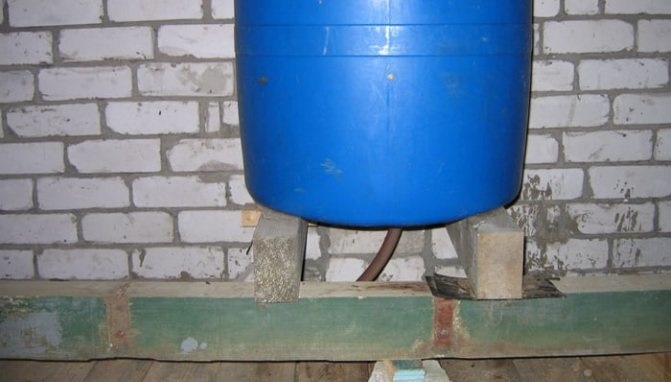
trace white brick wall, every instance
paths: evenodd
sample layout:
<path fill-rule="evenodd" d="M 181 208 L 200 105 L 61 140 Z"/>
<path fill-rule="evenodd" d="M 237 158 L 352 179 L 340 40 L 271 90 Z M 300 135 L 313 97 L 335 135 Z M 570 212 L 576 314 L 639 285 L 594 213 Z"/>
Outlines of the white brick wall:
<path fill-rule="evenodd" d="M 99 23 L 102 21 L 103 9 L 102 0 L 7 0 L 9 11 L 9 19 L 11 27 L 21 27 L 34 26 L 36 27 L 58 25 L 91 24 Z"/>
<path fill-rule="evenodd" d="M 521 195 L 522 200 L 569 200 L 581 197 L 583 192 L 583 182 L 584 174 L 581 169 L 545 169 L 541 170 L 526 170 L 523 175 L 523 183 Z"/>
<path fill-rule="evenodd" d="M 10 109 L 7 111 L 7 126 L 17 135 L 21 137 L 73 136 L 97 135 L 101 133 L 99 109 L 96 104 L 74 104 L 70 105 L 26 106 Z"/>
<path fill-rule="evenodd" d="M 178 218 L 179 231 L 182 241 L 189 243 L 205 243 L 224 242 L 247 243 L 251 242 L 254 230 L 254 227 L 242 227 L 242 216 L 240 211 L 210 210 L 201 210 L 199 211 L 184 211 L 179 213 Z"/>
<path fill-rule="evenodd" d="M 585 204 L 571 204 L 567 205 L 567 211 L 571 218 L 576 221 L 578 231 L 585 234 L 602 234 L 632 232 L 651 232 L 654 227 L 654 215 L 655 211 L 654 204 L 650 203 L 638 204 L 596 204 L 589 203 Z"/>
<path fill-rule="evenodd" d="M 62 244 L 75 243 L 77 240 L 76 220 L 73 214 L 14 214 L 0 215 L 0 243 L 15 244 Z"/>
<path fill-rule="evenodd" d="M 148 64 L 138 67 L 138 89 L 143 95 L 166 96 L 231 96 L 234 90 L 233 65 L 227 61 L 223 63 L 187 63 L 183 64 L 165 63 Z"/>
<path fill-rule="evenodd" d="M 671 196 L 671 166 L 615 166 L 613 167 L 593 167 L 589 169 L 590 184 L 595 198 L 649 198 L 666 197 Z"/>
<path fill-rule="evenodd" d="M 557 15 L 559 11 L 560 7 L 560 0 L 533 0 L 533 17 L 552 17 Z"/>
<path fill-rule="evenodd" d="M 544 267 L 552 267 L 561 271 L 570 271 L 602 269 L 606 267 L 608 258 L 608 244 L 606 240 L 592 239 L 587 240 L 583 239 L 570 239 L 565 242 L 556 242 L 547 244 L 544 248 L 533 242 L 527 243 L 527 258 L 531 265 L 531 270 L 543 270 Z"/>
<path fill-rule="evenodd" d="M 55 279 L 66 280 L 70 279 L 87 280 L 107 280 L 122 279 L 128 277 L 128 255 L 125 251 L 116 249 L 70 249 L 66 250 L 56 249 L 48 249 L 37 256 L 37 265 L 40 277 L 47 279 Z"/>
<path fill-rule="evenodd" d="M 29 279 L 34 277 L 33 256 L 33 252 L 29 250 L 0 250 L 0 278 L 5 279 Z"/>
<path fill-rule="evenodd" d="M 242 151 L 239 139 L 186 139 L 178 142 L 171 148 L 167 152 L 168 160 L 173 171 L 222 171 L 239 170 L 243 168 L 242 159 Z"/>
<path fill-rule="evenodd" d="M 226 24 L 224 25 L 171 25 L 161 27 L 158 32 L 158 47 L 161 52 L 167 55 L 172 56 L 203 58 L 231 58 L 235 56 L 234 47 L 233 43 L 225 44 L 220 43 L 223 41 L 232 41 L 234 28 L 232 24 Z"/>
<path fill-rule="evenodd" d="M 548 53 L 579 53 L 602 52 L 615 52 L 633 49 L 634 43 L 634 26 L 621 20 L 573 20 L 558 22 L 545 22 L 544 27 L 543 52 Z"/>
<path fill-rule="evenodd" d="M 101 28 L 69 29 L 61 31 L 58 49 L 61 58 L 66 61 L 98 61 L 112 59 L 116 60 L 131 59 L 153 59 L 152 32 L 149 27 L 119 27 L 117 28 Z"/>
<path fill-rule="evenodd" d="M 618 59 L 616 60 L 585 60 L 581 62 L 578 69 L 580 81 L 580 88 L 585 90 L 658 88 L 667 84 L 669 79 L 669 69 L 667 60 L 657 59 Z"/>
<path fill-rule="evenodd" d="M 39 89 L 44 99 L 52 101 L 76 99 L 109 98 L 130 97 L 132 85 L 130 68 L 123 66 L 116 67 L 83 67 L 51 68 L 41 70 L 38 75 Z"/>
<path fill-rule="evenodd" d="M 325 281 L 355 281 L 363 272 L 365 270 L 366 264 L 363 260 L 355 258 L 331 258 L 329 261 L 325 277 Z"/>
<path fill-rule="evenodd" d="M 160 248 L 150 248 L 134 251 L 132 255 L 132 272 L 142 278 L 155 279 L 183 279 L 187 280 L 191 278 L 202 279 L 217 279 L 223 277 L 225 269 L 225 258 L 223 249 L 216 247 L 162 247 Z"/>
<path fill-rule="evenodd" d="M 14 33 L 4 33 L 0 34 L 0 51 L 3 53 L 0 56 L 0 65 L 31 64 L 49 63 L 53 62 L 52 45 L 52 37 L 50 33 L 46 32 L 18 32 Z"/>
<path fill-rule="evenodd" d="M 110 20 L 122 22 L 129 21 L 171 20 L 184 19 L 197 19 L 202 17 L 202 1 L 196 0 L 191 0 L 187 1 L 181 0 L 108 0 L 107 5 L 108 13 Z"/>
<path fill-rule="evenodd" d="M 616 131 L 578 132 L 563 133 L 564 154 L 566 162 L 591 162 L 628 161 L 647 160 L 652 157 L 653 137 L 652 132 L 648 130 L 618 130 Z"/>
<path fill-rule="evenodd" d="M 379 281 L 422 281 L 425 270 L 425 265 L 423 259 L 419 256 L 411 256 L 413 257 L 401 258 L 394 258 L 389 261 L 378 278 Z"/>
<path fill-rule="evenodd" d="M 604 124 L 608 121 L 610 109 L 610 103 L 608 97 L 604 95 L 588 95 L 567 95 L 532 98 L 530 107 L 529 124 L 530 128 L 587 127 L 600 126 Z"/>
<path fill-rule="evenodd" d="M 235 126 L 239 125 L 239 116 L 238 103 L 234 101 L 225 101 L 223 104 L 223 123 L 227 125 L 235 125 Z"/>
<path fill-rule="evenodd" d="M 661 124 L 671 122 L 671 94 L 623 94 L 614 99 L 614 122 L 618 124 Z"/>
<path fill-rule="evenodd" d="M 448 234 L 447 229 L 441 227 L 431 230 L 431 241 L 432 253 L 436 259 L 456 259 L 457 257 L 456 251 Z"/>
<path fill-rule="evenodd" d="M 85 215 L 82 219 L 82 231 L 84 240 L 92 242 L 103 243 L 164 243 L 173 241 L 173 218 L 168 214 L 164 212 L 133 212 L 131 213 L 93 213 Z"/>
<path fill-rule="evenodd" d="M 383 241 L 387 231 L 361 231 L 330 228 L 329 231 L 330 245 L 327 250 L 331 254 L 361 254 L 376 253 Z M 396 253 L 418 253 L 422 251 L 424 246 L 424 231 L 405 230 L 402 235 L 396 249 Z"/>
<path fill-rule="evenodd" d="M 230 19 L 234 18 L 234 0 L 212 0 L 212 14 L 213 18 L 218 19 Z"/>
<path fill-rule="evenodd" d="M 4 180 L 0 180 L 0 210 L 8 211 L 29 209 L 33 207 L 33 181 L 30 179 L 8 179 Z"/>
<path fill-rule="evenodd" d="M 525 158 L 525 163 L 530 164 L 553 163 L 558 160 L 559 152 L 559 145 L 557 141 L 553 136 L 546 134 L 529 134 L 527 138 Z"/>
<path fill-rule="evenodd" d="M 656 237 L 658 238 L 636 239 L 625 239 L 617 240 L 614 244 L 614 266 L 618 268 L 631 268 L 644 267 L 667 266 L 671 265 L 671 254 L 668 250 L 671 245 L 671 238 L 667 237 Z"/>
<path fill-rule="evenodd" d="M 654 156 L 656 160 L 671 160 L 671 129 L 664 129 L 658 131 L 657 135 L 657 139 L 656 143 Z"/>
<path fill-rule="evenodd" d="M 232 175 L 229 179 L 230 197 L 231 201 L 236 204 L 240 205 L 244 205 L 254 203 L 254 201 L 250 195 L 246 187 L 243 175 Z"/>
<path fill-rule="evenodd" d="M 8 72 L 0 72 L 0 103 L 8 103 L 32 100 L 34 95 L 34 79 L 32 73 L 25 71 L 10 71 Z"/>
<path fill-rule="evenodd" d="M 64 165 L 63 154 L 64 148 L 62 143 L 58 142 L 46 142 L 42 143 L 12 143 L 0 144 L 0 174 L 36 174 L 59 173 L 64 171 Z"/>
<path fill-rule="evenodd" d="M 106 107 L 107 124 L 111 129 L 120 134 L 139 135 L 167 134 L 176 133 L 193 133 L 199 131 L 199 115 L 198 104 L 194 102 L 184 102 L 158 101 L 156 102 L 112 102 Z"/>
<path fill-rule="evenodd" d="M 572 15 L 595 15 L 599 13 L 599 0 L 564 0 L 564 9 L 567 14 Z"/>
<path fill-rule="evenodd" d="M 160 171 L 161 167 L 160 150 L 160 141 L 156 139 L 133 139 L 131 140 L 97 140 L 87 141 L 69 146 L 67 152 L 69 162 L 81 173 L 140 173 Z"/>
<path fill-rule="evenodd" d="M 652 14 L 671 14 L 671 3 L 666 0 L 639 0 L 635 1 L 625 0 L 605 0 L 605 12 L 611 14 L 637 14 L 641 13 Z"/>
<path fill-rule="evenodd" d="M 141 207 L 222 207 L 226 205 L 226 186 L 225 182 L 216 181 L 212 182 L 205 181 L 199 177 L 195 176 L 175 177 L 164 177 L 157 176 L 151 177 L 139 178 L 132 183 L 133 196 L 133 200 L 136 206 Z"/>
<path fill-rule="evenodd" d="M 659 230 L 663 232 L 671 232 L 671 201 L 664 201 L 658 203 L 659 218 Z"/>
<path fill-rule="evenodd" d="M 37 196 L 39 208 L 45 210 L 63 210 L 97 208 L 121 208 L 130 206 L 129 189 L 121 178 L 67 178 L 45 177 L 37 180 Z"/>
<path fill-rule="evenodd" d="M 534 61 L 532 68 L 532 91 L 553 91 L 572 90 L 574 77 L 574 65 L 570 62 L 555 60 L 549 60 L 545 61 Z"/>
<path fill-rule="evenodd" d="M 642 20 L 638 22 L 638 50 L 644 52 L 667 52 L 671 51 L 671 42 L 668 37 L 671 33 L 671 20 Z"/>

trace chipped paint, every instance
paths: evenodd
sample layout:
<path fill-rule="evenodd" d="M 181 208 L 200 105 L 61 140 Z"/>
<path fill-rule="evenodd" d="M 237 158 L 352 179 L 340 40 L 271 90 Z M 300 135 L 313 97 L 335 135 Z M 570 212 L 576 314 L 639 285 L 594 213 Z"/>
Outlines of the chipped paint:
<path fill-rule="evenodd" d="M 38 356 L 42 355 L 48 351 L 54 351 L 60 347 L 63 341 L 62 334 L 62 329 L 57 312 L 52 312 L 38 311 L 6 318 L 0 322 L 0 357 L 10 356 L 17 352 L 26 356 Z"/>

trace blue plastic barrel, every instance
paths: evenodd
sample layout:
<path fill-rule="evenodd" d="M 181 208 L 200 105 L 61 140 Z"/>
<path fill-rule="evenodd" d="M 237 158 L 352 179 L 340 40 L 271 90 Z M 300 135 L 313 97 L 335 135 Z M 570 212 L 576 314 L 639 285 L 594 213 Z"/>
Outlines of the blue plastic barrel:
<path fill-rule="evenodd" d="M 415 226 L 453 221 L 509 203 L 520 192 L 529 92 L 531 35 L 531 0 L 236 0 L 236 54 L 241 133 L 247 187 L 257 203 L 313 221 L 350 226 Z"/>

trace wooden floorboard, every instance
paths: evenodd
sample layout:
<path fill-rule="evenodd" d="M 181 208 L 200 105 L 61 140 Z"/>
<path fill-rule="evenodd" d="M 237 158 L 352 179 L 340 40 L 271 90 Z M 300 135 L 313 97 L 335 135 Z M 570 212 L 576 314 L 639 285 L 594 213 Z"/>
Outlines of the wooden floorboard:
<path fill-rule="evenodd" d="M 271 381 L 276 382 L 335 382 L 340 381 L 355 382 L 368 380 L 373 364 L 364 362 L 341 363 L 319 362 L 283 362 L 267 363 L 245 362 L 163 362 L 144 360 L 117 359 L 111 360 L 84 362 L 18 361 L 0 361 L 0 382 L 198 382 L 224 382 L 228 381 L 243 382 Z M 482 360 L 464 360 L 448 359 L 439 361 L 452 382 L 520 382 L 553 381 L 572 382 L 671 382 L 671 353 L 658 353 L 652 354 L 616 356 L 541 358 Z"/>

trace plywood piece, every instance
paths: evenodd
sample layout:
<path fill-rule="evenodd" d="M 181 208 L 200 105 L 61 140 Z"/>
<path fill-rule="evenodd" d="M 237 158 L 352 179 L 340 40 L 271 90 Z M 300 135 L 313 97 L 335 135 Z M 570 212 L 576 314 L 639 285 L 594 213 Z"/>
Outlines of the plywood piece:
<path fill-rule="evenodd" d="M 210 382 L 222 380 L 220 372 L 220 364 L 216 362 L 196 363 L 198 362 L 154 362 L 151 366 L 142 382 L 181 382 L 185 381 L 196 382 Z"/>
<path fill-rule="evenodd" d="M 565 357 L 561 358 L 540 358 L 518 359 L 513 361 L 521 377 L 521 381 L 528 382 L 544 381 L 547 382 L 595 382 L 596 380 L 592 371 L 582 363 L 581 359 L 576 357 Z"/>
<path fill-rule="evenodd" d="M 143 381 L 149 370 L 152 366 L 154 362 L 147 360 L 119 359 L 113 359 L 109 360 L 97 361 L 84 380 L 86 382 L 139 382 Z"/>
<path fill-rule="evenodd" d="M 370 363 L 365 362 L 341 363 L 319 362 L 302 362 L 297 364 L 296 373 L 296 382 L 338 382 L 342 381 L 359 382 L 367 382 L 370 375 Z"/>
<path fill-rule="evenodd" d="M 582 360 L 585 365 L 590 368 L 596 379 L 600 382 L 648 382 L 671 381 L 671 356 L 667 353 L 657 353 L 655 354 L 649 354 L 618 356 L 583 357 Z"/>
<path fill-rule="evenodd" d="M 511 359 L 481 360 L 444 359 L 439 362 L 452 382 L 518 382 L 521 378 Z"/>
<path fill-rule="evenodd" d="M 462 264 L 469 279 L 475 299 L 517 299 L 522 298 L 522 289 L 524 245 L 524 233 L 501 207 L 493 211 L 456 222 L 447 226 L 447 230 Z"/>
<path fill-rule="evenodd" d="M 249 362 L 235 363 L 226 362 L 220 363 L 219 378 L 217 381 L 239 381 L 262 382 L 268 381 L 287 382 L 295 382 L 296 364 L 292 362 L 275 362 L 265 363 Z"/>
<path fill-rule="evenodd" d="M 259 221 L 261 217 L 262 212 L 259 210 L 243 210 L 241 214 L 242 215 L 241 219 L 241 226 L 244 227 L 253 227 L 257 226 Z"/>
<path fill-rule="evenodd" d="M 95 362 L 55 362 L 33 361 L 0 361 L 0 381 L 15 382 L 82 382 L 94 366 Z"/>

